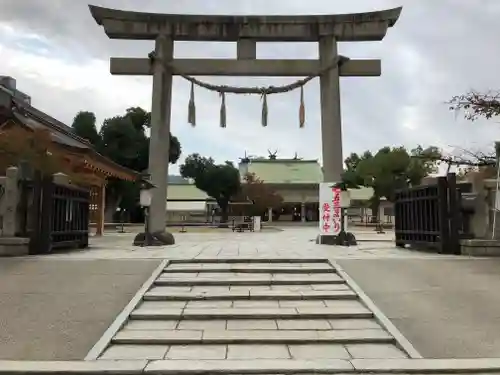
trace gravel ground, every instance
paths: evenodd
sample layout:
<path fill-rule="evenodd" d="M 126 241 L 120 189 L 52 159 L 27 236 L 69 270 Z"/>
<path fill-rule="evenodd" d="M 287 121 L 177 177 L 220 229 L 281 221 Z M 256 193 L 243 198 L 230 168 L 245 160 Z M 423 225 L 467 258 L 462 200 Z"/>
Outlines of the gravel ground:
<path fill-rule="evenodd" d="M 0 259 L 0 360 L 74 360 L 83 359 L 92 347 L 158 265 L 160 261 L 154 260 L 66 260 L 42 258 L 32 259 Z"/>
<path fill-rule="evenodd" d="M 500 259 L 479 259 L 463 258 L 459 259 L 383 259 L 361 260 L 338 260 L 339 263 L 423 356 L 427 358 L 463 358 L 500 357 Z"/>

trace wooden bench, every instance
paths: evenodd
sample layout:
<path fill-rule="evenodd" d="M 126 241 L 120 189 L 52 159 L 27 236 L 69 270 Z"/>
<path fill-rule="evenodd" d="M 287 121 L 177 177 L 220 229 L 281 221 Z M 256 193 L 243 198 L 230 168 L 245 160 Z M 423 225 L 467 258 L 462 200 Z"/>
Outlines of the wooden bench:
<path fill-rule="evenodd" d="M 235 232 L 244 232 L 245 230 L 254 232 L 253 224 L 253 222 L 251 219 L 250 221 L 246 220 L 236 222 L 236 220 L 233 220 L 232 231 Z"/>

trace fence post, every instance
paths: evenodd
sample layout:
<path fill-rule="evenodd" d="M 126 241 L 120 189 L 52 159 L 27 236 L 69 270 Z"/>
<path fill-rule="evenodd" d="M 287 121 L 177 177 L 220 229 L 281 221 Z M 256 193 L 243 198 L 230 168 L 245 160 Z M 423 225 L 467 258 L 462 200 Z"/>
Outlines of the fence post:
<path fill-rule="evenodd" d="M 15 237 L 18 225 L 17 215 L 18 211 L 19 191 L 18 183 L 19 177 L 18 168 L 13 166 L 6 169 L 5 189 L 3 198 L 4 204 L 3 227 L 3 231 L 2 235 L 5 237 Z"/>
<path fill-rule="evenodd" d="M 395 243 L 396 247 L 405 248 L 405 243 L 402 239 L 401 231 L 404 229 L 402 223 L 402 203 L 401 201 L 402 191 L 397 191 L 395 195 L 394 210 L 394 225 L 395 239 Z"/>
<path fill-rule="evenodd" d="M 41 219 L 40 215 L 41 213 L 41 207 L 42 185 L 42 176 L 41 171 L 35 170 L 33 176 L 33 201 L 32 206 L 29 213 L 29 219 L 28 221 L 32 223 L 32 230 L 30 235 L 29 252 L 31 255 L 38 254 L 40 235 L 41 227 L 40 229 Z"/>
<path fill-rule="evenodd" d="M 38 253 L 50 253 L 52 246 L 52 238 L 53 216 L 53 193 L 54 189 L 53 176 L 48 174 L 47 176 L 43 176 L 42 181 L 41 211 L 40 216 L 41 221 L 40 226 L 40 233 L 38 247 Z"/>
<path fill-rule="evenodd" d="M 437 177 L 438 201 L 438 211 L 439 233 L 440 238 L 438 252 L 441 253 L 450 253 L 450 237 L 448 217 L 448 185 L 446 177 Z"/>
<path fill-rule="evenodd" d="M 456 173 L 450 173 L 447 175 L 448 193 L 448 211 L 450 240 L 450 244 L 449 253 L 451 254 L 460 255 L 461 252 L 460 247 L 460 235 L 459 231 L 460 221 L 460 217 L 458 197 L 459 192 L 458 191 L 456 181 Z"/>

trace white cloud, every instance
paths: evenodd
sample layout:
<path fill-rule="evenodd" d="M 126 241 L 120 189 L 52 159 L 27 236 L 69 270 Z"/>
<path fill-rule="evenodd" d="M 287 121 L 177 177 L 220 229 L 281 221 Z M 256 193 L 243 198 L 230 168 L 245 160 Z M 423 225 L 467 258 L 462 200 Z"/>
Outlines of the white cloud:
<path fill-rule="evenodd" d="M 340 52 L 354 58 L 382 58 L 383 74 L 380 78 L 361 78 L 343 79 L 341 84 L 343 124 L 344 154 L 400 144 L 413 147 L 417 144 L 447 146 L 486 145 L 500 133 L 490 121 L 471 125 L 460 117 L 456 119 L 444 103 L 447 99 L 472 87 L 483 89 L 500 86 L 500 78 L 496 74 L 500 54 L 495 48 L 499 28 L 495 22 L 500 13 L 495 0 L 484 0 L 485 14 L 472 19 L 468 15 L 471 9 L 458 6 L 467 2 L 457 1 L 453 12 L 448 12 L 449 5 L 432 0 L 413 2 L 401 0 L 405 7 L 400 21 L 381 43 L 347 43 L 340 46 Z M 149 110 L 151 101 L 151 77 L 114 77 L 109 74 L 109 56 L 145 56 L 152 43 L 140 42 L 110 41 L 91 18 L 85 3 L 77 1 L 60 6 L 58 2 L 50 3 L 33 0 L 14 1 L 6 0 L 0 20 L 0 74 L 17 78 L 19 89 L 30 95 L 35 106 L 68 124 L 79 110 L 93 110 L 99 120 L 119 114 L 131 106 L 141 106 Z M 260 126 L 261 103 L 258 97 L 227 96 L 227 129 L 219 128 L 220 100 L 216 94 L 196 89 L 197 125 L 193 130 L 186 122 L 189 84 L 177 77 L 174 81 L 172 111 L 172 132 L 180 138 L 185 155 L 194 152 L 214 156 L 217 160 L 236 159 L 246 152 L 267 155 L 267 149 L 278 149 L 278 156 L 291 157 L 296 152 L 303 158 L 321 158 L 319 87 L 316 79 L 305 87 L 307 121 L 305 130 L 298 127 L 298 92 L 269 97 L 269 127 Z M 400 5 L 395 1 L 366 1 L 337 3 L 289 1 L 187 1 L 168 4 L 152 0 L 144 2 L 144 10 L 162 12 L 219 13 L 336 13 L 379 9 Z M 230 44 L 177 43 L 176 56 L 224 58 L 235 57 L 235 46 Z M 296 43 L 258 45 L 258 57 L 281 58 L 316 57 L 318 49 L 312 44 L 302 45 Z M 205 81 L 246 86 L 290 83 L 293 79 L 204 78 Z M 101 0 L 100 5 L 133 9 L 137 4 L 129 1 Z M 65 16 L 70 10 L 74 17 Z M 422 25 L 424 15 L 428 21 Z"/>

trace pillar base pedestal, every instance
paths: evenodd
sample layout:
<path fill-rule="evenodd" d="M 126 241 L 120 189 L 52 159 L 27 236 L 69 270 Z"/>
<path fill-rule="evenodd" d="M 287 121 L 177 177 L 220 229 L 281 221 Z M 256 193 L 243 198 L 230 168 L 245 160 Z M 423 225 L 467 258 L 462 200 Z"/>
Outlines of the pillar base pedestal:
<path fill-rule="evenodd" d="M 24 256 L 29 254 L 29 244 L 30 240 L 29 238 L 13 237 L 0 237 L 0 257 Z"/>
<path fill-rule="evenodd" d="M 336 246 L 356 246 L 357 242 L 355 236 L 352 232 L 341 232 L 337 235 L 318 235 L 316 239 L 316 244 Z"/>
<path fill-rule="evenodd" d="M 143 247 L 150 246 L 166 246 L 175 244 L 175 240 L 173 234 L 169 232 L 165 231 L 161 231 L 157 232 L 149 233 L 144 232 L 138 233 L 135 237 L 133 243 L 134 246 L 139 246 Z"/>

